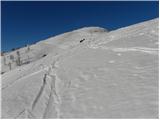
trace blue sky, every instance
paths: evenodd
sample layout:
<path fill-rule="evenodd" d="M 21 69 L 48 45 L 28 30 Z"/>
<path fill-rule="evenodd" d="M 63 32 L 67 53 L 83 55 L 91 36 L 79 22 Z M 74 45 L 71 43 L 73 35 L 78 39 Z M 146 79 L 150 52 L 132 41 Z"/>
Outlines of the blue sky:
<path fill-rule="evenodd" d="M 23 2 L 25 1 L 17 2 L 6 2 L 2 1 L 1 4 L 1 22 L 2 20 L 1 27 L 1 47 L 2 51 L 8 51 L 14 48 L 21 47 L 27 44 L 31 44 L 38 41 L 43 40 L 52 36 L 73 30 L 79 28 L 87 26 L 97 26 L 105 28 L 109 30 L 114 30 L 126 26 L 138 23 L 144 21 L 159 17 L 158 14 L 158 1 L 129 1 L 110 2 L 108 1 L 99 2 L 94 1 L 90 2 L 83 1 L 79 2 L 78 1 L 74 2 L 73 1 L 69 2 L 57 2 L 53 1 L 47 2 L 35 2 L 31 1 Z"/>

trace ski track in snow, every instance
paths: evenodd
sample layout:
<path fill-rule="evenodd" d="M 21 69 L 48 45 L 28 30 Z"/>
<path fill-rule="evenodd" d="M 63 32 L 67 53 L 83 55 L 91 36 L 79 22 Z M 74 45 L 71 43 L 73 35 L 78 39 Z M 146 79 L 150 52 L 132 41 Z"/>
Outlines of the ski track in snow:
<path fill-rule="evenodd" d="M 47 67 L 43 69 L 32 73 L 23 77 L 21 77 L 13 82 L 8 84 L 9 85 L 7 85 L 3 87 L 2 86 L 2 90 L 3 90 L 11 86 L 17 82 L 19 81 L 30 77 L 41 72 L 45 70 L 47 70 L 48 67 Z"/>
<path fill-rule="evenodd" d="M 48 101 L 46 105 L 46 107 L 43 114 L 42 118 L 46 118 L 48 117 L 47 114 L 48 113 L 50 104 L 53 102 L 55 103 L 56 116 L 56 118 L 60 118 L 60 108 L 59 108 L 61 103 L 61 99 L 56 88 L 57 76 L 55 71 L 56 67 L 55 68 L 55 64 L 56 63 L 52 64 L 52 66 L 45 68 L 47 69 L 47 73 L 44 75 L 43 79 L 43 83 L 37 95 L 32 104 L 32 108 L 31 111 L 35 111 L 33 110 L 37 108 L 35 108 L 36 106 L 36 105 L 41 98 L 42 97 L 42 93 L 43 93 L 47 84 L 49 84 L 50 88 L 51 88 L 50 91 Z M 49 78 L 50 82 L 46 79 Z M 53 99 L 50 98 L 53 97 Z"/>
<path fill-rule="evenodd" d="M 111 50 L 115 52 L 131 52 L 129 51 L 136 52 L 142 52 L 154 55 L 158 55 L 158 53 L 159 49 L 155 48 L 151 48 L 141 47 L 137 47 L 123 48 L 115 48 L 111 47 L 113 48 L 109 47 L 94 45 L 88 45 L 89 48 L 94 49 L 100 49 Z"/>
<path fill-rule="evenodd" d="M 37 102 L 41 96 L 42 93 L 44 89 L 46 83 L 46 79 L 47 75 L 45 74 L 44 73 L 43 83 L 38 93 L 38 94 L 33 102 L 32 107 L 32 111 L 34 109 Z"/>
<path fill-rule="evenodd" d="M 20 118 L 18 117 L 25 112 L 25 109 L 21 111 L 14 119 Z"/>

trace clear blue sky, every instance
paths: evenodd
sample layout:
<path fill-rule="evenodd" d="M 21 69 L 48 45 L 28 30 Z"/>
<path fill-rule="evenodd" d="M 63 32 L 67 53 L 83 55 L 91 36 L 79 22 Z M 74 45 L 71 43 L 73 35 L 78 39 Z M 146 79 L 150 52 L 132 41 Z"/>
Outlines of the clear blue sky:
<path fill-rule="evenodd" d="M 2 48 L 1 46 L 2 51 L 7 51 L 13 48 L 21 47 L 27 44 L 31 44 L 37 41 L 43 40 L 52 36 L 86 26 L 97 26 L 105 28 L 109 30 L 113 30 L 122 27 L 148 20 L 159 17 L 158 14 L 158 1 L 145 1 L 137 2 L 139 1 L 129 2 L 106 2 L 88 2 L 84 1 L 78 2 L 54 2 L 56 1 L 44 2 L 13 2 L 1 2 L 1 8 L 2 16 L 1 20 L 2 20 L 1 32 Z"/>

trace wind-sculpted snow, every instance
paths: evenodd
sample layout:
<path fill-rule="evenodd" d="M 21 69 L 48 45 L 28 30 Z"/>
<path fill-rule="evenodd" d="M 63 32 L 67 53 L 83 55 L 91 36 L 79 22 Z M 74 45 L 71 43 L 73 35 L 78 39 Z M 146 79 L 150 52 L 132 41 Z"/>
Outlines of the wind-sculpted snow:
<path fill-rule="evenodd" d="M 158 50 L 158 19 L 149 21 L 112 31 L 109 32 L 103 28 L 95 27 L 89 27 L 62 34 L 23 48 L 7 53 L 2 56 L 2 103 L 2 118 L 81 118 L 158 118 Z"/>

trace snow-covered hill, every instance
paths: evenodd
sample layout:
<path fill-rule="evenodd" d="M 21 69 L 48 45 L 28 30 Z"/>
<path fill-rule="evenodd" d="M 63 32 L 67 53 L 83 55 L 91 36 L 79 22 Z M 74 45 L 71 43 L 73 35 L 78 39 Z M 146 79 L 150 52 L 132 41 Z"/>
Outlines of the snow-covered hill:
<path fill-rule="evenodd" d="M 10 52 L 6 53 L 1 57 L 2 93 L 2 118 L 157 118 L 158 116 L 158 19 L 154 19 L 149 21 L 112 31 L 109 32 L 103 28 L 95 27 L 89 27 L 62 34 L 23 48 Z"/>

